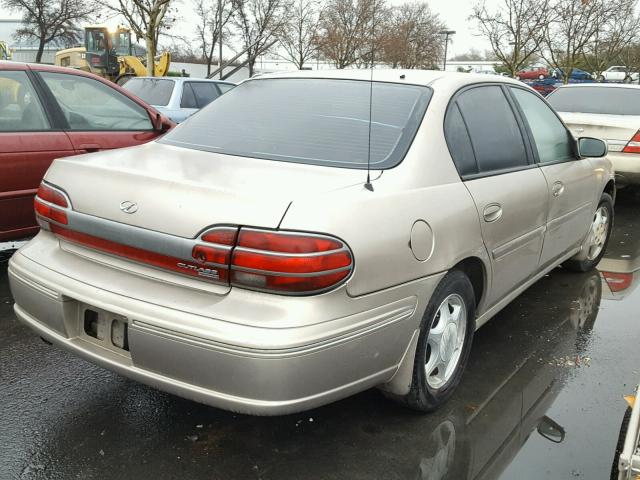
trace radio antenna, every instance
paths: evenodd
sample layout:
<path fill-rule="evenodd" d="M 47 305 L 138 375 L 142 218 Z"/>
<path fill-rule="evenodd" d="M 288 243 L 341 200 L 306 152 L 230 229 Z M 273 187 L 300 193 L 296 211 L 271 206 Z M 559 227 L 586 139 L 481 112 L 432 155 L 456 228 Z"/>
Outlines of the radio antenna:
<path fill-rule="evenodd" d="M 373 186 L 371 183 L 370 174 L 371 152 L 372 119 L 372 109 L 373 87 L 373 74 L 375 54 L 375 24 L 376 0 L 373 0 L 372 15 L 371 38 L 371 61 L 370 78 L 369 101 L 369 112 L 368 135 L 367 162 L 367 177 L 365 185 L 366 190 L 373 191 Z"/>

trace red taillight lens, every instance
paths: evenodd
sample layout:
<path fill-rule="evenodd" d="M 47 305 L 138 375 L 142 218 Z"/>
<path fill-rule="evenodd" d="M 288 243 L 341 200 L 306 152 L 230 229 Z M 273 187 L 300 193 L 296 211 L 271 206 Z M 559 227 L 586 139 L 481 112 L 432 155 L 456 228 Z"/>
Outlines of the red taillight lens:
<path fill-rule="evenodd" d="M 68 203 L 64 195 L 60 192 L 55 190 L 47 185 L 41 183 L 38 189 L 37 196 L 41 199 L 47 202 L 66 208 L 68 207 Z"/>
<path fill-rule="evenodd" d="M 640 153 L 640 129 L 632 138 L 624 148 L 622 151 L 624 153 Z"/>
<path fill-rule="evenodd" d="M 288 253 L 309 253 L 326 251 L 339 249 L 343 246 L 340 241 L 322 236 L 307 236 L 298 234 L 280 233 L 250 229 L 239 231 L 238 246 L 259 250 Z"/>
<path fill-rule="evenodd" d="M 233 252 L 231 263 L 231 281 L 233 285 L 281 293 L 311 293 L 328 289 L 337 285 L 348 277 L 352 269 L 353 261 L 350 251 L 340 240 L 322 235 L 317 235 L 281 232 L 263 231 L 252 229 L 240 229 L 237 245 Z"/>
<path fill-rule="evenodd" d="M 65 225 L 68 224 L 68 220 L 67 216 L 65 212 L 56 208 L 43 203 L 37 198 L 35 198 L 34 203 L 35 210 L 38 215 L 45 218 Z"/>
<path fill-rule="evenodd" d="M 37 215 L 46 219 L 47 220 L 52 220 L 61 224 L 68 225 L 68 218 L 66 212 L 60 208 L 55 208 L 58 206 L 67 209 L 69 205 L 64 194 L 45 184 L 41 183 L 38 189 L 37 195 L 34 199 L 34 207 Z"/>
<path fill-rule="evenodd" d="M 100 65 L 101 61 L 100 57 L 96 56 L 93 56 L 91 59 L 91 63 L 93 66 Z"/>
<path fill-rule="evenodd" d="M 633 279 L 633 274 L 631 273 L 601 272 L 610 289 L 614 293 L 626 290 L 631 286 Z"/>

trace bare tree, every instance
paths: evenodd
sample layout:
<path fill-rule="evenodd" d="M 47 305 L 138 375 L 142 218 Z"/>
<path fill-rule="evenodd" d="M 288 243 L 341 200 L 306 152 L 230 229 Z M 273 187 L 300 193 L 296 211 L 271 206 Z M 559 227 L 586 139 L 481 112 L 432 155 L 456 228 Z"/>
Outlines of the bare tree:
<path fill-rule="evenodd" d="M 535 54 L 539 51 L 542 40 L 540 33 L 549 20 L 549 0 L 503 0 L 494 10 L 489 10 L 483 1 L 475 5 L 471 16 L 478 24 L 479 34 L 488 40 L 496 58 L 502 62 L 512 77 L 515 77 L 517 72 L 527 65 Z"/>
<path fill-rule="evenodd" d="M 553 14 L 548 23 L 539 31 L 542 44 L 541 54 L 562 78 L 563 82 L 567 83 L 574 69 L 583 59 L 585 49 L 595 36 L 605 20 L 615 13 L 609 0 L 553 0 L 549 7 Z"/>
<path fill-rule="evenodd" d="M 267 52 L 273 42 L 282 31 L 286 23 L 287 6 L 286 0 L 232 0 L 234 9 L 233 23 L 237 30 L 247 55 L 249 72 L 250 77 L 254 74 L 255 63 L 258 57 Z"/>
<path fill-rule="evenodd" d="M 50 42 L 56 40 L 70 46 L 79 40 L 81 30 L 78 24 L 88 19 L 93 12 L 95 7 L 90 1 L 82 0 L 5 0 L 0 3 L 10 10 L 22 13 L 22 26 L 15 34 L 16 38 L 22 38 L 38 41 L 38 49 L 36 55 L 36 63 L 41 62 L 45 45 Z"/>
<path fill-rule="evenodd" d="M 631 72 L 640 72 L 640 43 L 635 42 L 625 47 L 620 54 L 620 58 L 622 62 L 627 68 Z M 640 75 L 638 78 L 638 83 L 640 83 Z"/>
<path fill-rule="evenodd" d="M 321 32 L 318 38 L 319 49 L 337 68 L 341 69 L 355 64 L 359 66 L 368 66 L 370 58 L 374 56 L 374 51 L 381 41 L 382 32 L 379 27 L 387 22 L 389 11 L 383 0 L 329 0 L 323 11 L 320 21 Z"/>
<path fill-rule="evenodd" d="M 584 61 L 588 68 L 598 77 L 614 62 L 620 62 L 620 57 L 625 48 L 631 45 L 640 27 L 640 18 L 637 13 L 638 0 L 609 0 L 609 14 L 596 19 L 597 26 L 594 35 L 586 45 L 584 51 Z"/>
<path fill-rule="evenodd" d="M 318 45 L 317 38 L 319 29 L 320 7 L 318 0 L 295 0 L 293 7 L 289 13 L 289 22 L 283 29 L 279 37 L 280 44 L 285 53 L 281 55 L 284 59 L 293 62 L 298 69 L 302 69 L 304 65 L 315 56 L 318 50 Z"/>
<path fill-rule="evenodd" d="M 225 27 L 231 18 L 234 12 L 231 0 L 195 0 L 194 5 L 194 10 L 200 22 L 196 25 L 197 38 L 202 57 L 207 65 L 207 76 L 210 74 L 216 47 L 220 40 L 220 36 L 224 35 Z M 223 60 L 219 58 L 219 63 Z"/>
<path fill-rule="evenodd" d="M 389 26 L 386 30 L 382 40 L 383 54 L 383 60 L 394 68 L 400 67 L 408 69 L 419 68 L 430 68 L 437 64 L 438 58 L 442 57 L 443 44 L 440 32 L 445 26 L 438 16 L 430 10 L 428 4 L 415 2 L 401 5 L 392 9 Z"/>
<path fill-rule="evenodd" d="M 148 75 L 154 76 L 154 66 L 157 53 L 159 38 L 163 29 L 169 29 L 173 19 L 168 16 L 171 0 L 117 0 L 111 3 L 105 3 L 105 8 L 110 11 L 123 16 L 134 33 L 136 37 L 144 39 L 147 52 L 147 58 L 146 63 Z"/>

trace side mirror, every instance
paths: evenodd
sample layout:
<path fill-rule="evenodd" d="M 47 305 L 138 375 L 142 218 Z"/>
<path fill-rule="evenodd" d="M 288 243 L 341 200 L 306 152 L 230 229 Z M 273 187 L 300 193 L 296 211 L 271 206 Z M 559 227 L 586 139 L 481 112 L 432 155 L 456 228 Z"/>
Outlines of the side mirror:
<path fill-rule="evenodd" d="M 548 417 L 545 416 L 539 421 L 537 429 L 538 433 L 545 438 L 554 443 L 560 443 L 564 440 L 565 436 L 565 432 L 564 428 Z"/>
<path fill-rule="evenodd" d="M 607 155 L 608 151 L 608 146 L 603 140 L 595 138 L 587 137 L 582 137 L 578 139 L 578 149 L 580 157 L 584 157 L 597 158 Z"/>

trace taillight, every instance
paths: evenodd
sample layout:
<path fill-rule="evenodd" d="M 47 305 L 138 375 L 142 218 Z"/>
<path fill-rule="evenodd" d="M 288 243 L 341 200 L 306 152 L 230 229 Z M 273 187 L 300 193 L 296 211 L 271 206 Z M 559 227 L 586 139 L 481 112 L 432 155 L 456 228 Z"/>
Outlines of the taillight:
<path fill-rule="evenodd" d="M 231 258 L 231 285 L 279 293 L 291 293 L 296 294 L 313 293 L 335 287 L 347 278 L 351 272 L 353 264 L 351 252 L 344 243 L 337 239 L 323 235 L 267 231 L 252 229 L 241 229 Z"/>
<path fill-rule="evenodd" d="M 622 151 L 624 153 L 640 153 L 640 129 L 632 138 L 627 144 Z"/>
<path fill-rule="evenodd" d="M 91 59 L 91 64 L 94 66 L 100 65 L 101 61 L 100 57 L 96 56 L 93 56 Z"/>
<path fill-rule="evenodd" d="M 69 206 L 67 199 L 63 193 L 41 182 L 36 196 L 34 199 L 34 206 L 36 214 L 46 220 L 51 220 L 58 223 L 66 225 L 68 224 L 68 220 L 67 213 L 62 209 L 67 209 Z"/>
<path fill-rule="evenodd" d="M 602 272 L 602 274 L 610 289 L 614 293 L 620 292 L 629 288 L 632 283 L 633 279 L 633 273 Z"/>
<path fill-rule="evenodd" d="M 36 213 L 43 228 L 68 241 L 80 244 L 106 253 L 211 282 L 283 294 L 309 294 L 323 292 L 344 282 L 353 271 L 353 257 L 347 245 L 337 238 L 321 234 L 265 230 L 235 226 L 217 226 L 206 231 L 195 240 L 179 239 L 181 247 L 173 250 L 166 248 L 156 251 L 116 241 L 117 235 L 113 239 L 97 237 L 84 230 L 77 221 L 81 214 L 72 211 L 67 196 L 61 191 L 43 182 L 34 201 Z M 188 249 L 183 249 L 186 240 Z"/>

